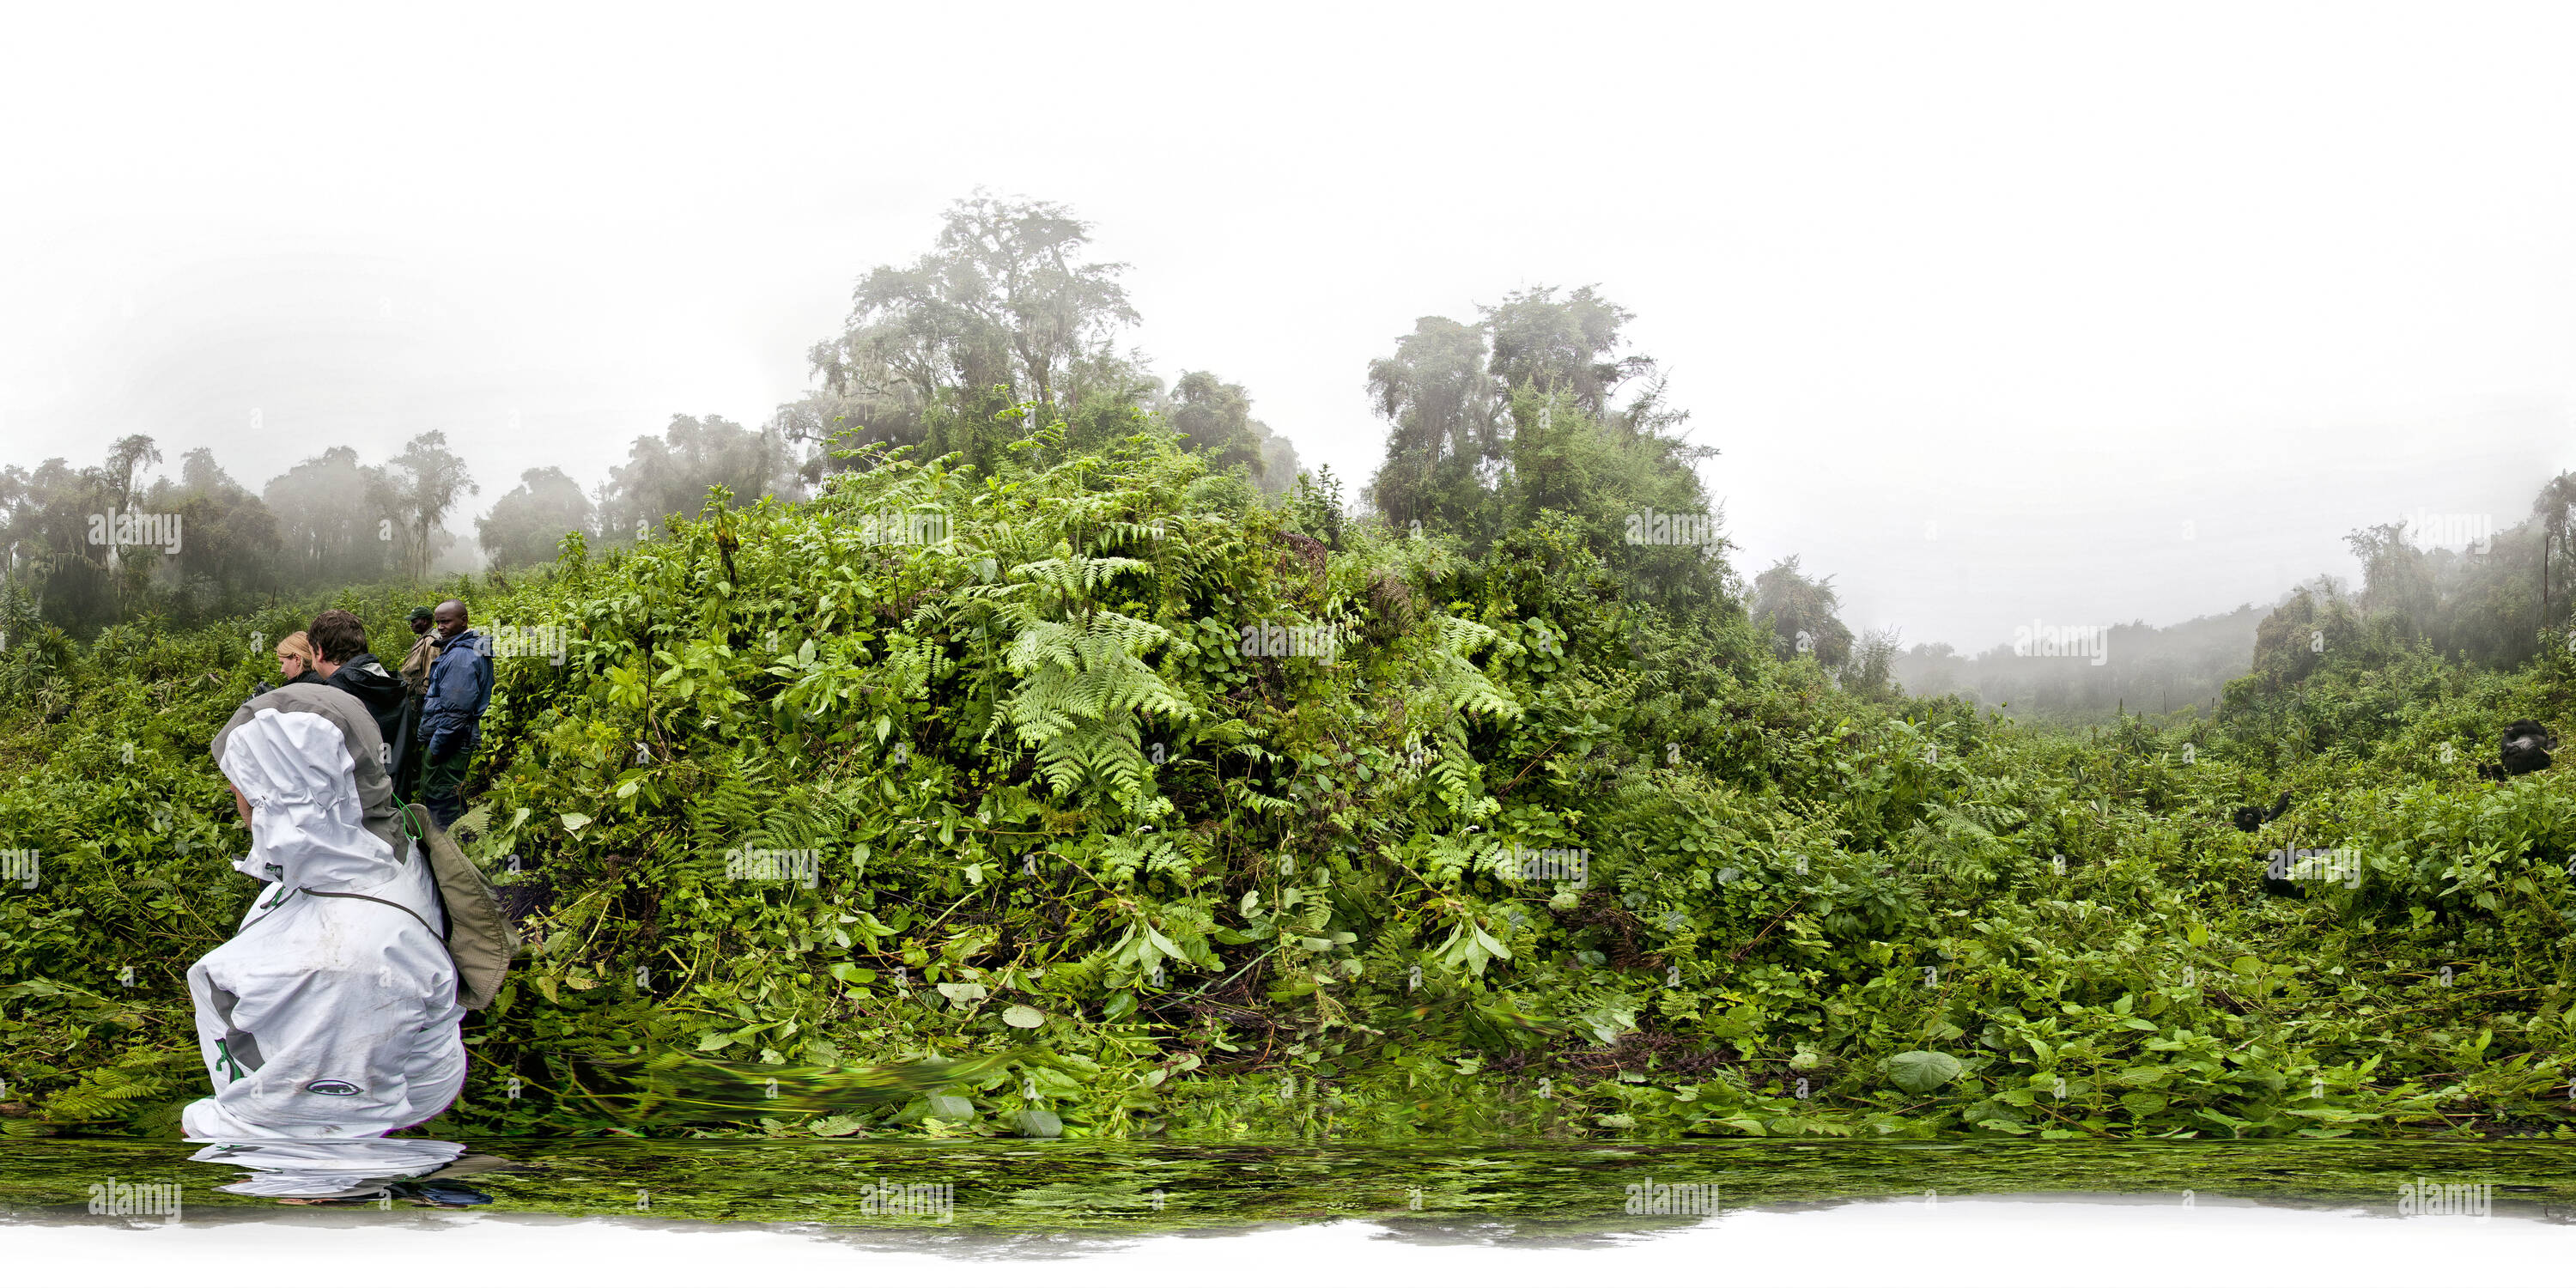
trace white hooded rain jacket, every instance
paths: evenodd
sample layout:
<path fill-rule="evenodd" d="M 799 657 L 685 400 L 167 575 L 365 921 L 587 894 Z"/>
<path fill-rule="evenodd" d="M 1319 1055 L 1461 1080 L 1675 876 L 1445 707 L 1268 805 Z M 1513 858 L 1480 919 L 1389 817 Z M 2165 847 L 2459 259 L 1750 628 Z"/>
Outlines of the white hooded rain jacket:
<path fill-rule="evenodd" d="M 197 962 L 188 972 L 201 1045 L 216 1093 L 187 1106 L 182 1120 L 188 1137 L 200 1140 L 373 1137 L 427 1120 L 443 1110 L 461 1090 L 466 1068 L 455 969 L 439 933 L 445 927 L 426 860 L 407 839 L 392 845 L 367 827 L 343 726 L 312 711 L 254 710 L 219 739 L 221 768 L 252 805 L 252 850 L 235 867 L 268 883 L 235 936 Z"/>

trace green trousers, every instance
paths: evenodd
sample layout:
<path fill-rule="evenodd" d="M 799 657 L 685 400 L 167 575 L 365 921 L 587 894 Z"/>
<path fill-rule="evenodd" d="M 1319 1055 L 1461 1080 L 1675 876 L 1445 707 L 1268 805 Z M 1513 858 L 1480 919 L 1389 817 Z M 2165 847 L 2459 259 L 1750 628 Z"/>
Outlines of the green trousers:
<path fill-rule="evenodd" d="M 442 828 L 452 825 L 464 811 L 462 792 L 472 752 L 461 748 L 452 752 L 443 760 L 429 760 L 422 769 L 417 797 Z"/>

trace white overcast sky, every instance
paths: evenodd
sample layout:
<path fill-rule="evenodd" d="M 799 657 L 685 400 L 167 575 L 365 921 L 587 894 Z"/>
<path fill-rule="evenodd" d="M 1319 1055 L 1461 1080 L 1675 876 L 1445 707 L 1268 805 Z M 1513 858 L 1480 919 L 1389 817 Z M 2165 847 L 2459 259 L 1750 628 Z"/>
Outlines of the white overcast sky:
<path fill-rule="evenodd" d="M 609 7 L 14 8 L 0 52 L 0 463 L 93 462 L 117 434 L 151 432 L 169 457 L 205 444 L 249 486 L 341 442 L 380 462 L 413 432 L 442 428 L 477 471 L 484 509 L 528 467 L 559 465 L 588 485 L 676 411 L 758 421 L 806 388 L 805 346 L 839 327 L 855 277 L 926 250 L 945 204 L 979 186 L 1065 202 L 1096 224 L 1102 256 L 1131 262 L 1141 347 L 1162 375 L 1204 367 L 1251 388 L 1259 416 L 1355 481 L 1380 455 L 1363 370 L 1422 314 L 1462 318 L 1519 286 L 1594 283 L 1639 314 L 1633 337 L 1672 371 L 1748 574 L 1789 553 L 1838 580 L 1851 622 L 1976 649 L 2009 639 L 2014 622 L 2173 621 L 2262 599 L 2317 571 L 2352 572 L 2344 531 L 2419 512 L 2521 518 L 2537 485 L 2576 458 L 2576 23 L 2562 10 L 2450 6 L 1478 5 Z"/>

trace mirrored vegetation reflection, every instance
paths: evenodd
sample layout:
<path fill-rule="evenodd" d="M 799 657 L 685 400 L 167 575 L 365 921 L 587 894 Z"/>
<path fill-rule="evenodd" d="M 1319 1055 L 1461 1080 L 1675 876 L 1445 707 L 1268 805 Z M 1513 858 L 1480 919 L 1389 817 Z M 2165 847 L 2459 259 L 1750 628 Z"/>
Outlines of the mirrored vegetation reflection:
<path fill-rule="evenodd" d="M 1385 1237 L 1428 1245 L 1506 1242 L 1539 1246 L 1595 1246 L 1686 1229 L 1742 1210 L 1811 1211 L 1853 1203 L 2064 1202 L 2324 1209 L 2384 1218 L 2513 1219 L 2576 1225 L 2576 1151 L 2544 1143 L 2277 1142 L 1888 1143 L 1527 1146 L 1458 1142 L 1412 1146 L 1186 1146 L 1056 1141 L 867 1145 L 803 1141 L 488 1141 L 477 1144 L 403 1139 L 265 1148 L 119 1140 L 31 1139 L 0 1160 L 0 1223 L 47 1224 L 285 1221 L 336 1226 L 435 1224 L 450 1209 L 515 1219 L 591 1218 L 670 1229 L 778 1226 L 855 1246 L 1026 1257 L 1095 1249 L 1138 1237 L 1362 1219 L 1384 1227 Z M 99 1214 L 97 1194 L 110 1185 L 179 1197 L 175 1213 Z"/>

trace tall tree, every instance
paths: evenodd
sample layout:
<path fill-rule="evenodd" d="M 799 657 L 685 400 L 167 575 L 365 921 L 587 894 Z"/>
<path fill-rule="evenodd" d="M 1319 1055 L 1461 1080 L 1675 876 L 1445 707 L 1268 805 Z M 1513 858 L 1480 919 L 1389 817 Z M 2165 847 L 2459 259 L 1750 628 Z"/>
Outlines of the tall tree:
<path fill-rule="evenodd" d="M 1567 293 L 1545 286 L 1511 293 L 1472 324 L 1427 316 L 1369 369 L 1369 391 L 1390 428 L 1385 460 L 1371 484 L 1370 498 L 1399 529 L 1418 521 L 1458 534 L 1477 552 L 1519 526 L 1546 522 L 1574 532 L 1620 574 L 1631 592 L 1671 610 L 1740 602 L 1717 512 L 1698 476 L 1697 465 L 1717 453 L 1669 432 L 1688 416 L 1665 405 L 1654 360 L 1625 349 L 1622 332 L 1632 315 L 1588 286 Z M 1680 538 L 1639 540 L 1631 530 L 1649 523 Z"/>
<path fill-rule="evenodd" d="M 1141 321 L 1117 279 L 1128 265 L 1080 261 L 1092 227 L 1055 203 L 997 200 L 980 193 L 953 206 L 938 241 L 951 289 L 944 298 L 969 311 L 1004 342 L 1014 358 L 1014 391 L 1048 405 L 1076 402 L 1088 368 L 1116 362 L 1112 347 L 1118 328 Z"/>
<path fill-rule="evenodd" d="M 2401 520 L 2354 530 L 2346 535 L 2347 546 L 2363 566 L 2363 586 L 2358 603 L 2365 616 L 2386 618 L 2395 629 L 2409 635 L 2427 632 L 2434 626 L 2439 603 L 2438 591 L 2427 555 L 2405 539 L 2406 522 Z"/>
<path fill-rule="evenodd" d="M 561 539 L 569 533 L 589 533 L 593 506 L 578 484 L 559 467 L 546 467 L 524 470 L 519 485 L 497 500 L 490 515 L 477 520 L 477 540 L 494 568 L 518 567 L 549 562 L 556 557 Z"/>
<path fill-rule="evenodd" d="M 343 446 L 328 448 L 265 484 L 260 498 L 278 523 L 284 580 L 293 585 L 352 585 L 378 580 L 397 567 L 395 544 L 399 519 L 389 506 L 391 488 L 379 470 L 361 465 L 355 449 Z"/>
<path fill-rule="evenodd" d="M 251 598 L 278 590 L 279 531 L 275 518 L 263 503 L 221 468 L 210 449 L 199 447 L 182 456 L 180 480 L 155 489 L 149 504 L 155 509 L 181 516 L 185 541 L 173 567 L 171 591 L 178 618 L 192 620 L 220 614 Z"/>
<path fill-rule="evenodd" d="M 1412 333 L 1399 338 L 1394 355 L 1374 360 L 1368 370 L 1368 388 L 1379 415 L 1390 423 L 1386 458 L 1371 486 L 1371 499 L 1383 515 L 1400 529 L 1415 521 L 1457 520 L 1473 509 L 1501 449 L 1500 390 L 1485 366 L 1486 346 L 1482 327 L 1439 316 L 1419 317 Z"/>
<path fill-rule="evenodd" d="M 153 437 L 138 434 L 125 436 L 113 444 L 104 463 L 94 473 L 103 512 L 131 513 L 144 491 L 143 472 L 163 459 Z M 120 616 L 141 605 L 151 572 L 158 560 L 149 546 L 132 547 L 133 557 L 129 558 L 128 547 L 112 539 L 104 545 L 103 555 Z"/>
<path fill-rule="evenodd" d="M 415 579 L 425 578 L 434 559 L 454 539 L 445 532 L 442 522 L 461 494 L 480 493 L 463 459 L 449 450 L 443 431 L 428 431 L 409 440 L 402 453 L 392 458 L 382 478 L 390 487 L 392 509 L 408 536 L 403 554 L 406 571 Z"/>
<path fill-rule="evenodd" d="M 1800 572 L 1798 556 L 1789 556 L 1755 578 L 1751 615 L 1754 619 L 1771 618 L 1776 653 L 1784 659 L 1808 653 L 1829 669 L 1842 667 L 1850 655 L 1854 634 L 1838 617 L 1839 597 L 1832 587 L 1832 577 L 1811 578 Z M 1892 663 L 1893 643 L 1891 638 L 1888 651 Z"/>
<path fill-rule="evenodd" d="M 2576 472 L 2558 474 L 2536 494 L 2531 511 L 2541 528 L 2541 569 L 2542 625 L 2544 629 L 2570 619 L 2570 591 L 2576 589 L 2576 550 L 2571 550 L 2571 543 L 2576 543 Z"/>
<path fill-rule="evenodd" d="M 119 610 L 106 549 L 89 544 L 90 516 L 115 503 L 116 495 L 108 482 L 110 467 L 75 468 L 62 458 L 48 458 L 32 472 L 11 469 L 4 491 L 8 502 L 7 556 L 11 582 L 33 589 L 26 597 L 38 604 L 47 619 L 77 632 L 114 620 Z"/>
<path fill-rule="evenodd" d="M 675 415 L 663 436 L 643 435 L 632 441 L 627 464 L 611 468 L 609 479 L 599 488 L 597 514 L 603 540 L 628 542 L 672 514 L 695 515 L 702 509 L 710 486 L 725 485 L 738 503 L 747 504 L 766 494 L 792 500 L 796 494 L 795 455 L 775 432 L 753 431 L 723 417 Z"/>
<path fill-rule="evenodd" d="M 2251 672 L 2228 686 L 2230 698 L 2283 688 L 2308 678 L 2331 648 L 2340 652 L 2361 638 L 2360 622 L 2341 586 L 2333 578 L 2321 576 L 2310 584 L 2301 585 L 2257 624 Z"/>
<path fill-rule="evenodd" d="M 1629 429 L 1660 428 L 1680 417 L 1658 418 L 1662 386 L 1655 360 L 1640 353 L 1620 353 L 1621 331 L 1635 315 L 1599 295 L 1595 286 L 1584 286 L 1559 300 L 1557 287 L 1539 287 L 1508 294 L 1501 304 L 1483 309 L 1484 327 L 1492 341 L 1490 373 L 1511 390 L 1531 389 L 1546 397 L 1562 396 L 1587 415 L 1608 426 Z M 1621 387 L 1641 379 L 1648 382 L 1645 391 L 1625 409 L 1616 404 Z"/>
<path fill-rule="evenodd" d="M 1114 349 L 1119 330 L 1140 320 L 1118 279 L 1127 265 L 1086 259 L 1091 226 L 1056 203 L 996 198 L 980 191 L 948 209 L 934 251 L 906 267 L 879 266 L 858 283 L 844 334 L 815 346 L 808 356 L 822 387 L 778 422 L 800 436 L 850 435 L 852 442 L 920 442 L 938 440 L 943 423 L 953 432 L 935 450 L 969 447 L 989 434 L 993 411 L 1025 401 L 1066 415 L 1097 394 L 1142 392 L 1132 365 Z"/>
<path fill-rule="evenodd" d="M 1243 466 L 1253 481 L 1269 493 L 1283 492 L 1296 475 L 1295 449 L 1251 413 L 1251 399 L 1243 386 L 1222 381 L 1210 372 L 1183 372 L 1167 401 L 1167 415 L 1174 428 L 1186 435 L 1190 446 L 1204 453 L 1220 470 Z"/>
<path fill-rule="evenodd" d="M 105 461 L 98 471 L 98 477 L 116 509 L 123 511 L 132 509 L 134 501 L 143 489 L 142 473 L 146 468 L 162 463 L 163 456 L 150 436 L 137 434 L 124 437 L 113 444 Z"/>

